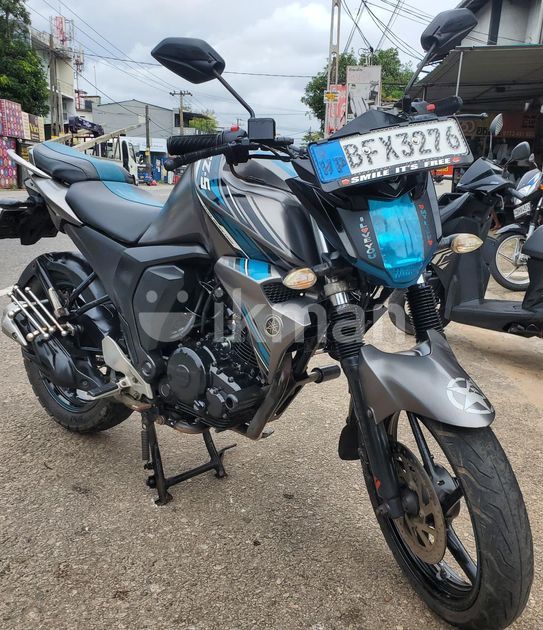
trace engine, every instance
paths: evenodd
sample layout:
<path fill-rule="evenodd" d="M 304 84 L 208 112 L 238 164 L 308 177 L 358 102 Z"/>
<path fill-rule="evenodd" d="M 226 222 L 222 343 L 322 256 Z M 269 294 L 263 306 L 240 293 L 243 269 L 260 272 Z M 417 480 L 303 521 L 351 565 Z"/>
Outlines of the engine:
<path fill-rule="evenodd" d="M 160 393 L 164 400 L 175 407 L 183 416 L 196 417 L 204 423 L 220 429 L 227 429 L 251 419 L 264 396 L 260 374 L 251 345 L 244 334 L 240 342 L 233 342 L 227 339 L 216 342 L 209 338 L 179 346 L 168 359 L 166 374 L 160 385 Z"/>

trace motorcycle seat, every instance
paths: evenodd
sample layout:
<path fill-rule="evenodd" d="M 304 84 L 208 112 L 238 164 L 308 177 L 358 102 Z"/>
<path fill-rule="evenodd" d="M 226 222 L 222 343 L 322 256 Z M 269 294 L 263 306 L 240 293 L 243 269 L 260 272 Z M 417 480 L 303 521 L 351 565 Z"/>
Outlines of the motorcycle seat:
<path fill-rule="evenodd" d="M 123 182 L 107 181 L 85 181 L 72 184 L 67 192 L 66 201 L 80 220 L 85 224 L 101 232 L 117 241 L 128 244 L 135 244 L 142 235 L 156 219 L 162 210 L 163 203 L 148 192 L 134 185 Z"/>
<path fill-rule="evenodd" d="M 108 181 L 130 183 L 134 183 L 134 177 L 120 165 L 112 160 L 90 156 L 73 148 L 54 141 L 49 141 L 35 145 L 32 151 L 32 158 L 35 165 L 56 180 L 69 185 L 84 181 Z"/>
<path fill-rule="evenodd" d="M 461 209 L 467 200 L 470 196 L 470 192 L 467 192 L 454 199 L 449 203 L 439 209 L 442 224 L 451 219 L 455 214 L 460 213 Z"/>
<path fill-rule="evenodd" d="M 530 257 L 538 259 L 543 260 L 543 226 L 539 226 L 533 233 L 526 241 L 522 249 L 522 253 Z"/>

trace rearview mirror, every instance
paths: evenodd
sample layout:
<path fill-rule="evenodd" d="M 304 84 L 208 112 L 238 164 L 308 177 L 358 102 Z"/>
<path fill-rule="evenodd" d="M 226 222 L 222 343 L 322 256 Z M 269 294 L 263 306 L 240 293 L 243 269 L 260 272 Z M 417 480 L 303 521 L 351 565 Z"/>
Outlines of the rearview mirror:
<path fill-rule="evenodd" d="M 512 151 L 509 161 L 513 161 L 526 160 L 530 158 L 531 154 L 531 148 L 529 142 L 525 141 L 515 146 Z"/>
<path fill-rule="evenodd" d="M 461 42 L 473 29 L 478 23 L 477 19 L 473 13 L 467 9 L 464 8 L 445 11 L 438 14 L 424 31 L 421 37 L 421 45 L 424 51 L 428 53 L 431 51 L 431 57 L 426 61 L 435 61 L 443 59 L 448 53 L 461 43 Z"/>
<path fill-rule="evenodd" d="M 489 136 L 495 136 L 499 135 L 503 128 L 503 114 L 500 113 L 493 119 L 489 127 Z"/>
<path fill-rule="evenodd" d="M 216 78 L 221 75 L 225 68 L 225 60 L 204 40 L 193 38 L 165 38 L 152 50 L 151 55 L 164 66 L 182 78 L 194 84 L 206 82 Z"/>

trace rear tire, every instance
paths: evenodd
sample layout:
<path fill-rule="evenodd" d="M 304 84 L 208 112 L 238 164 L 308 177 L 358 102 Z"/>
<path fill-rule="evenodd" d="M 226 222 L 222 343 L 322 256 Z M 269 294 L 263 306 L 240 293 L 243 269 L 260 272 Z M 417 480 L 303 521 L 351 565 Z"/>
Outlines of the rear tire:
<path fill-rule="evenodd" d="M 55 390 L 51 383 L 44 378 L 37 365 L 28 359 L 24 359 L 24 365 L 27 373 L 28 379 L 37 398 L 50 417 L 66 429 L 73 432 L 85 434 L 101 432 L 109 429 L 119 424 L 128 418 L 132 412 L 127 406 L 110 399 L 104 399 L 93 402 L 77 401 L 70 402 L 66 396 L 62 396 L 61 389 L 55 396 Z"/>
<path fill-rule="evenodd" d="M 111 398 L 106 398 L 92 402 L 86 401 L 78 397 L 76 391 L 56 386 L 41 372 L 38 364 L 25 357 L 23 352 L 24 364 L 29 381 L 37 398 L 50 417 L 69 431 L 80 433 L 95 433 L 109 429 L 119 424 L 128 418 L 132 412 L 128 407 Z M 81 283 L 81 279 L 74 274 L 68 266 L 57 266 L 54 270 L 49 272 L 49 276 L 55 287 L 61 294 L 68 294 Z M 88 319 L 85 330 L 84 344 L 93 347 L 99 347 L 103 333 L 92 325 L 92 321 Z M 41 283 L 34 276 L 29 283 L 38 297 L 45 297 Z M 93 294 L 87 295 L 81 294 L 79 306 L 95 298 Z"/>
<path fill-rule="evenodd" d="M 530 284 L 526 265 L 515 266 L 514 261 L 509 263 L 510 267 L 501 268 L 500 265 L 503 260 L 511 261 L 510 247 L 522 249 L 526 240 L 526 234 L 522 231 L 516 231 L 500 235 L 497 240 L 498 244 L 494 255 L 491 259 L 489 267 L 494 280 L 503 287 L 512 291 L 526 291 Z M 508 271 L 515 273 L 515 267 L 519 276 L 518 281 L 511 281 L 507 276 Z M 522 269 L 526 271 L 522 275 Z"/>
<path fill-rule="evenodd" d="M 420 420 L 444 453 L 463 494 L 462 500 L 468 509 L 477 548 L 476 576 L 464 596 L 461 589 L 457 598 L 447 594 L 444 585 L 447 576 L 436 577 L 444 561 L 436 565 L 426 564 L 414 555 L 399 535 L 397 525 L 385 515 L 377 516 L 383 534 L 396 560 L 418 594 L 435 613 L 452 625 L 468 630 L 497 630 L 509 626 L 522 612 L 528 599 L 533 578 L 533 553 L 531 531 L 522 495 L 514 474 L 503 450 L 490 428 L 468 429 L 449 426 L 433 420 Z M 362 460 L 365 481 L 374 509 L 382 502 L 376 491 L 372 475 L 363 455 Z"/>

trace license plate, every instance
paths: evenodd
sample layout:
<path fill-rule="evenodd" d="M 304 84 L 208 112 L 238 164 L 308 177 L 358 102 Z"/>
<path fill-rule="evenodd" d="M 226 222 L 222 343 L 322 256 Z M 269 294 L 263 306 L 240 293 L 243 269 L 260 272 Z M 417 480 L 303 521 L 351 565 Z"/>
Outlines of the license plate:
<path fill-rule="evenodd" d="M 526 203 L 514 208 L 513 209 L 513 214 L 515 219 L 516 219 L 520 218 L 530 213 L 531 211 L 531 203 Z"/>
<path fill-rule="evenodd" d="M 311 160 L 322 187 L 326 190 L 330 190 L 408 174 L 416 171 L 442 168 L 451 165 L 459 166 L 471 162 L 472 158 L 471 152 L 458 122 L 451 119 L 405 125 L 376 130 L 362 135 L 355 135 L 320 143 L 311 144 L 308 149 Z"/>

